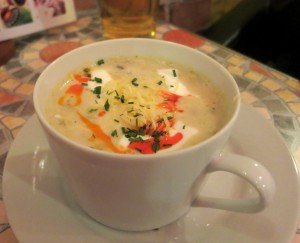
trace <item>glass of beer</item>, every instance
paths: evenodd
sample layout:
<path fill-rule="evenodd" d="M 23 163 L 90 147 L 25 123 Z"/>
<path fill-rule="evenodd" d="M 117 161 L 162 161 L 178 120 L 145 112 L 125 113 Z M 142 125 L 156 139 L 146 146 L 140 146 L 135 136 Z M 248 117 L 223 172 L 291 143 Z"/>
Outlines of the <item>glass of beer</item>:
<path fill-rule="evenodd" d="M 158 8 L 158 0 L 98 0 L 100 8 L 101 15 L 101 19 L 103 31 L 103 35 L 105 39 L 121 38 L 130 37 L 149 37 L 151 38 L 155 36 L 156 28 L 155 18 L 156 12 Z"/>

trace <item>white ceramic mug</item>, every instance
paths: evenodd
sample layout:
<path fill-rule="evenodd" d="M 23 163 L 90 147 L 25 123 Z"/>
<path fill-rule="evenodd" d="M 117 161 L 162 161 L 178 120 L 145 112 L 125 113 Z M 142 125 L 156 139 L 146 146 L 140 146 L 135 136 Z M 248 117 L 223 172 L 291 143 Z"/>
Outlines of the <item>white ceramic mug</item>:
<path fill-rule="evenodd" d="M 58 160 L 68 183 L 81 207 L 92 217 L 103 224 L 117 229 L 133 231 L 148 230 L 161 227 L 177 219 L 187 213 L 191 206 L 202 206 L 241 212 L 254 213 L 262 210 L 270 204 L 275 192 L 275 184 L 269 172 L 260 164 L 252 159 L 237 155 L 231 154 L 220 156 L 220 152 L 226 143 L 237 117 L 240 106 L 240 97 L 238 88 L 233 78 L 226 69 L 209 57 L 199 51 L 177 44 L 170 42 L 146 39 L 120 39 L 99 42 L 76 49 L 62 56 L 46 68 L 40 76 L 36 84 L 34 92 L 34 106 L 39 119 L 46 133 L 51 149 Z M 130 56 L 138 55 L 164 58 L 197 70 L 208 78 L 213 83 L 223 90 L 230 103 L 228 107 L 230 118 L 224 127 L 210 138 L 194 146 L 180 150 L 150 155 L 117 154 L 95 150 L 78 144 L 63 136 L 50 126 L 44 115 L 45 104 L 47 100 L 47 96 L 53 88 L 57 81 L 61 80 L 68 73 L 88 62 L 95 61 L 101 58 L 107 58 L 121 55 Z M 235 200 L 231 199 L 203 198 L 198 195 L 199 188 L 204 177 L 208 173 L 221 170 L 236 174 L 252 184 L 258 193 L 258 197 L 254 199 Z"/>

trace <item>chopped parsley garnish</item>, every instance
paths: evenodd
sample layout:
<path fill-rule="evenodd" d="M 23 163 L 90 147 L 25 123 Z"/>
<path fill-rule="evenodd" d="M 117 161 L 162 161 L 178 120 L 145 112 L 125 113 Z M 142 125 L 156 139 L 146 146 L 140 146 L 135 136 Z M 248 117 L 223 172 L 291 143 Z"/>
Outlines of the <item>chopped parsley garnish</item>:
<path fill-rule="evenodd" d="M 142 127 L 137 130 L 123 127 L 121 129 L 123 134 L 124 134 L 126 138 L 128 138 L 131 142 L 137 140 L 142 140 L 141 136 L 144 136 L 145 134 L 144 128 Z"/>
<path fill-rule="evenodd" d="M 159 85 L 160 85 L 164 82 L 161 80 L 158 82 L 156 83 Z"/>
<path fill-rule="evenodd" d="M 160 148 L 160 144 L 158 140 L 158 143 L 156 140 L 152 145 L 152 149 L 155 154 Z"/>
<path fill-rule="evenodd" d="M 142 116 L 142 114 L 141 113 L 137 113 L 133 116 L 135 117 Z"/>
<path fill-rule="evenodd" d="M 93 109 L 93 108 L 89 110 L 89 114 L 90 113 L 97 111 L 99 109 Z"/>
<path fill-rule="evenodd" d="M 101 93 L 101 86 L 99 86 L 95 87 L 95 89 L 93 91 L 94 94 L 100 95 Z"/>
<path fill-rule="evenodd" d="M 177 77 L 176 70 L 173 69 L 172 72 L 174 77 Z"/>
<path fill-rule="evenodd" d="M 82 86 L 88 86 L 88 84 L 86 83 L 81 83 Z"/>
<path fill-rule="evenodd" d="M 134 110 L 135 109 L 132 109 L 126 112 L 130 113 L 134 111 Z"/>
<path fill-rule="evenodd" d="M 172 116 L 168 116 L 167 119 L 170 120 L 174 118 Z"/>
<path fill-rule="evenodd" d="M 134 104 L 134 102 L 132 101 L 130 102 L 127 103 L 129 104 Z"/>
<path fill-rule="evenodd" d="M 103 64 L 104 64 L 104 60 L 102 59 L 101 59 L 97 61 L 97 65 L 99 66 Z"/>
<path fill-rule="evenodd" d="M 116 119 L 113 120 L 118 123 L 120 122 L 120 121 Z"/>
<path fill-rule="evenodd" d="M 125 102 L 125 98 L 123 94 L 120 99 L 121 103 L 124 103 Z"/>
<path fill-rule="evenodd" d="M 86 73 L 90 73 L 90 68 L 85 68 L 82 70 Z"/>
<path fill-rule="evenodd" d="M 186 125 L 183 125 L 182 129 L 185 129 Z"/>
<path fill-rule="evenodd" d="M 108 99 L 107 99 L 105 103 L 104 107 L 106 111 L 109 111 L 110 105 Z"/>
<path fill-rule="evenodd" d="M 126 133 L 126 128 L 124 127 L 121 128 L 123 134 L 125 135 Z"/>
<path fill-rule="evenodd" d="M 164 120 L 165 119 L 161 118 L 156 122 L 160 123 L 164 121 Z"/>
<path fill-rule="evenodd" d="M 135 79 L 132 79 L 131 84 L 132 82 L 132 85 L 136 86 L 140 85 L 137 83 L 137 78 L 133 78 Z"/>
<path fill-rule="evenodd" d="M 93 81 L 94 81 L 98 83 L 102 83 L 102 79 L 101 78 L 95 77 Z"/>
<path fill-rule="evenodd" d="M 145 85 L 142 87 L 147 88 L 149 87 Z"/>
<path fill-rule="evenodd" d="M 114 137 L 118 137 L 117 130 L 113 130 L 111 133 L 111 136 Z"/>
<path fill-rule="evenodd" d="M 174 87 L 174 85 L 170 85 L 170 87 Z"/>

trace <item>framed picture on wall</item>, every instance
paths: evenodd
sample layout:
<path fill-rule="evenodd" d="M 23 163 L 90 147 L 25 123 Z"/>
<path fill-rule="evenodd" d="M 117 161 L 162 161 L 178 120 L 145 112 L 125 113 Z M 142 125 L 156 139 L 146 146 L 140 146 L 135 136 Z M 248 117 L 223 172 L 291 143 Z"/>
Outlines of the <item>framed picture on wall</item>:
<path fill-rule="evenodd" d="M 0 0 L 0 41 L 14 38 L 36 32 L 46 29 L 72 22 L 76 20 L 76 14 L 73 1 L 71 0 Z"/>

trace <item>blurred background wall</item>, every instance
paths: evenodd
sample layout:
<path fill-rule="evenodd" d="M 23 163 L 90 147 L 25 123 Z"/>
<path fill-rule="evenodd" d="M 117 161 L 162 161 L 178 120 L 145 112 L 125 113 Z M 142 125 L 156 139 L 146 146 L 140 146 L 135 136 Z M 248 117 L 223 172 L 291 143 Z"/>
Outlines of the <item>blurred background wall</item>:
<path fill-rule="evenodd" d="M 300 0 L 161 0 L 164 15 L 164 18 L 174 24 L 199 34 L 244 54 L 299 79 L 300 77 L 300 63 L 299 59 L 300 51 L 299 43 L 300 29 Z"/>

